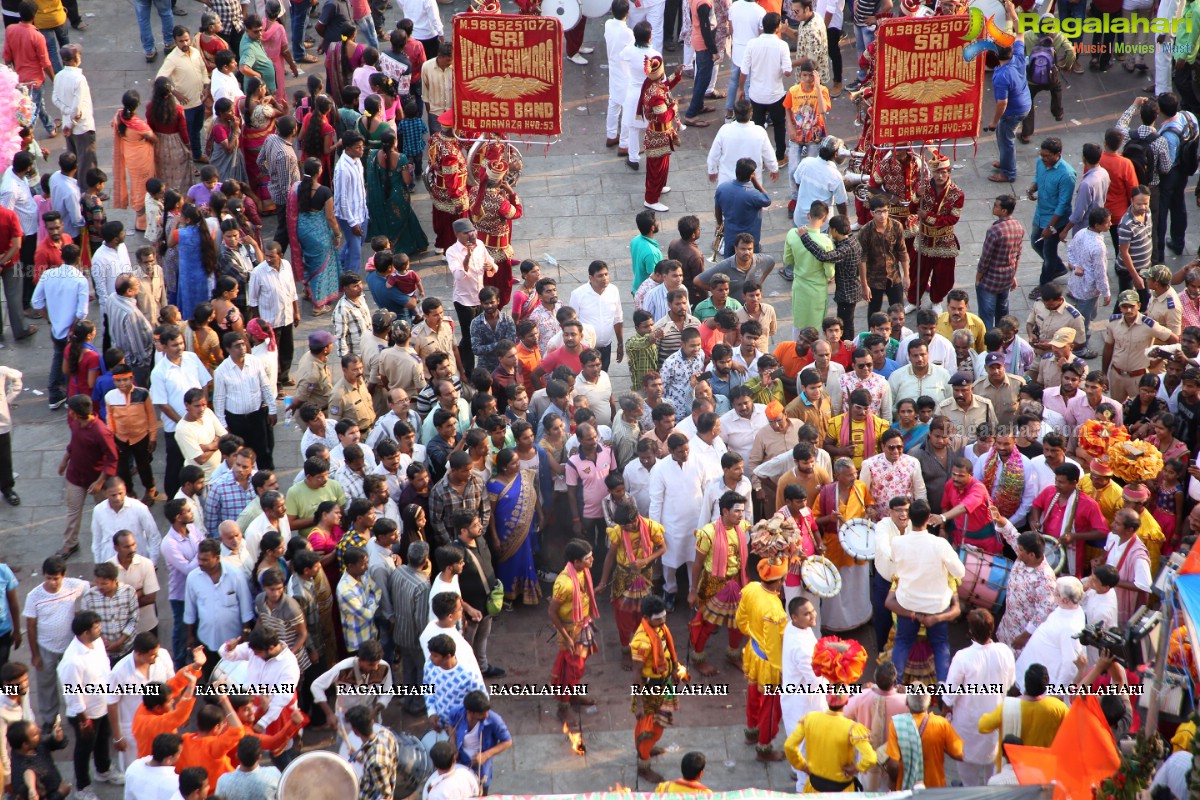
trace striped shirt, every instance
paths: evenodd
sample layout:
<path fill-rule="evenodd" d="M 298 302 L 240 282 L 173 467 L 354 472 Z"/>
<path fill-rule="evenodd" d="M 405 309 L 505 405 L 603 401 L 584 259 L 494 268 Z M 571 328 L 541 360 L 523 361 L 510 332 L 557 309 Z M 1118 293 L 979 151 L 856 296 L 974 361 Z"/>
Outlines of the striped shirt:
<path fill-rule="evenodd" d="M 128 637 L 119 651 L 113 651 L 115 655 L 123 656 L 133 649 L 133 637 L 136 632 L 139 615 L 137 593 L 131 586 L 119 583 L 112 597 L 105 595 L 95 587 L 89 588 L 83 595 L 80 607 L 80 611 L 94 611 L 100 616 L 101 634 L 104 640 L 111 641 L 123 636 Z"/>
<path fill-rule="evenodd" d="M 1118 241 L 1121 246 L 1129 244 L 1129 256 L 1135 271 L 1139 272 L 1149 267 L 1151 263 L 1152 233 L 1152 215 L 1147 211 L 1144 220 L 1140 222 L 1134 218 L 1131 211 L 1127 211 L 1125 215 L 1121 220 L 1118 229 Z M 1118 252 L 1117 268 L 1122 271 L 1126 269 L 1124 260 Z"/>
<path fill-rule="evenodd" d="M 231 358 L 227 358 L 215 369 L 213 382 L 214 392 L 213 397 L 214 411 L 219 421 L 227 427 L 226 414 L 244 415 L 254 413 L 265 405 L 271 415 L 276 415 L 275 385 L 268 381 L 262 362 L 256 356 L 246 355 L 240 368 Z"/>
<path fill-rule="evenodd" d="M 245 489 L 237 482 L 232 474 L 228 474 L 209 484 L 206 492 L 205 509 L 205 518 L 207 530 L 215 533 L 224 521 L 235 520 L 241 513 L 256 497 L 255 491 L 248 480 Z"/>
<path fill-rule="evenodd" d="M 443 70 L 434 59 L 422 66 L 421 79 L 422 96 L 430 111 L 435 116 L 449 109 L 453 100 L 453 66 L 449 65 Z"/>
<path fill-rule="evenodd" d="M 271 198 L 278 206 L 285 207 L 291 186 L 301 179 L 296 152 L 289 142 L 276 134 L 271 134 L 265 141 L 259 153 L 257 163 L 268 175 Z"/>
<path fill-rule="evenodd" d="M 368 220 L 367 199 L 364 181 L 363 167 L 359 160 L 343 153 L 335 166 L 333 179 L 334 199 L 334 209 L 336 218 L 352 226 L 357 225 L 365 227 Z"/>

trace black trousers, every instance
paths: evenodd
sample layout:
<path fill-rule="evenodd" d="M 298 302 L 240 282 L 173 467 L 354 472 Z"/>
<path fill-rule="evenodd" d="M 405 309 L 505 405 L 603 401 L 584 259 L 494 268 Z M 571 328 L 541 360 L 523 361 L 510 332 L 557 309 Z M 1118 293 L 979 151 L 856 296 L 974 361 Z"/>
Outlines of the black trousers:
<path fill-rule="evenodd" d="M 86 717 L 80 716 L 68 717 L 75 734 L 75 742 L 73 756 L 76 790 L 85 789 L 92 783 L 89 762 L 94 762 L 97 772 L 106 774 L 112 767 L 109 746 L 113 736 L 107 715 L 91 721 L 91 725 L 86 730 L 82 727 Z"/>
<path fill-rule="evenodd" d="M 23 279 L 21 302 L 23 309 L 27 310 L 31 308 L 32 297 L 35 287 L 32 277 L 37 245 L 37 233 L 23 236 L 19 257 L 22 268 L 21 274 Z"/>
<path fill-rule="evenodd" d="M 787 148 L 786 111 L 783 105 L 783 97 L 777 101 L 769 104 L 763 104 L 752 101 L 753 113 L 753 120 L 756 125 L 763 126 L 767 117 L 770 116 L 774 139 L 776 158 L 781 161 L 787 157 Z"/>
<path fill-rule="evenodd" d="M 869 319 L 870 315 L 880 311 L 885 297 L 889 305 L 900 303 L 904 301 L 904 289 L 902 285 L 890 282 L 885 290 L 878 290 L 872 289 L 872 298 L 868 304 L 867 314 Z"/>
<path fill-rule="evenodd" d="M 463 371 L 469 376 L 475 364 L 475 359 L 470 342 L 470 329 L 471 321 L 482 312 L 481 306 L 465 306 L 456 301 L 454 306 L 460 325 L 461 340 L 459 344 L 459 350 L 462 360 Z"/>
<path fill-rule="evenodd" d="M 853 340 L 855 335 L 854 319 L 857 303 L 846 303 L 838 302 L 836 305 L 836 314 L 841 321 L 843 326 L 843 338 L 847 340 Z"/>
<path fill-rule="evenodd" d="M 14 488 L 15 484 L 13 469 L 11 447 L 11 442 L 12 434 L 9 432 L 0 434 L 0 491 L 8 491 Z M 0 663 L 4 663 L 4 660 L 0 660 Z"/>
<path fill-rule="evenodd" d="M 427 60 L 434 60 L 437 56 L 440 43 L 437 37 L 423 40 L 419 40 L 423 46 Z"/>
<path fill-rule="evenodd" d="M 167 499 L 174 498 L 180 487 L 180 473 L 184 465 L 182 453 L 176 441 L 174 432 L 164 432 L 166 443 L 166 465 L 164 479 L 164 489 Z"/>
<path fill-rule="evenodd" d="M 1185 199 L 1186 187 L 1189 179 L 1179 167 L 1173 167 L 1162 179 L 1160 186 L 1160 213 L 1153 217 L 1154 225 L 1154 237 L 1156 242 L 1169 243 L 1183 247 L 1187 223 L 1187 211 Z M 1168 229 L 1168 214 L 1171 218 Z"/>
<path fill-rule="evenodd" d="M 278 204 L 279 209 L 274 237 L 274 241 L 280 245 L 282 253 L 286 253 L 290 243 L 290 237 L 286 220 L 286 204 Z"/>
<path fill-rule="evenodd" d="M 602 367 L 603 370 L 608 371 L 612 352 L 612 344 L 611 344 L 596 348 L 601 355 Z"/>
<path fill-rule="evenodd" d="M 664 49 L 673 50 L 682 24 L 682 14 L 691 12 L 685 12 L 682 0 L 667 0 L 664 10 L 663 23 Z"/>
<path fill-rule="evenodd" d="M 1158 222 L 1161 218 L 1165 223 L 1165 219 L 1161 214 L 1162 208 L 1163 188 L 1162 184 L 1167 176 L 1163 176 L 1158 184 L 1150 185 L 1150 202 L 1152 219 L 1154 220 L 1152 242 L 1152 263 L 1156 264 L 1164 262 L 1164 243 L 1165 224 L 1161 232 Z"/>
<path fill-rule="evenodd" d="M 152 468 L 153 456 L 150 450 L 150 438 L 147 436 L 133 444 L 128 444 L 116 438 L 118 454 L 117 474 L 125 483 L 132 495 L 133 491 L 133 479 L 132 466 L 136 465 L 141 482 L 147 492 L 155 488 L 156 484 Z"/>
<path fill-rule="evenodd" d="M 256 462 L 259 469 L 273 470 L 274 466 L 269 437 L 269 427 L 268 411 L 264 406 L 257 410 L 248 414 L 237 414 L 226 411 L 226 419 L 229 432 L 242 438 L 247 446 L 252 448 L 256 454 Z"/>
<path fill-rule="evenodd" d="M 842 59 L 840 52 L 840 42 L 842 31 L 836 28 L 829 27 L 826 29 L 827 35 L 827 39 L 828 53 L 832 69 L 833 82 L 837 84 L 842 83 L 842 72 L 843 68 Z"/>
<path fill-rule="evenodd" d="M 278 348 L 279 374 L 280 383 L 289 379 L 294 356 L 294 323 L 290 325 L 273 328 L 275 334 Z"/>

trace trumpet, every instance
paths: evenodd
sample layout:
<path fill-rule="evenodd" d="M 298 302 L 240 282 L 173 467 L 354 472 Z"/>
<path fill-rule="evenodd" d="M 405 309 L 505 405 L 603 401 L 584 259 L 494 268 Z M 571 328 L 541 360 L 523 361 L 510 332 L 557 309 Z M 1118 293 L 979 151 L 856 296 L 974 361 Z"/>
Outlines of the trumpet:
<path fill-rule="evenodd" d="M 852 91 L 848 93 L 848 99 L 852 102 L 857 102 L 862 99 L 868 88 L 864 86 L 858 90 Z"/>

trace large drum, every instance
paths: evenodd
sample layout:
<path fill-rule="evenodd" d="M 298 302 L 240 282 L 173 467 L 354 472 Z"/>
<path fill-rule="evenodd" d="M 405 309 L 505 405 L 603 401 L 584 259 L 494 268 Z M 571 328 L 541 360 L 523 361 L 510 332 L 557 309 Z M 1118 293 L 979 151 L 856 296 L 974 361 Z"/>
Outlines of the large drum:
<path fill-rule="evenodd" d="M 357 797 L 359 781 L 349 763 L 334 753 L 326 751 L 312 751 L 299 756 L 291 762 L 283 772 L 278 787 L 278 797 L 290 800 L 345 800 Z"/>
<path fill-rule="evenodd" d="M 959 599 L 970 606 L 988 609 L 994 614 L 998 614 L 1005 602 L 1008 577 L 1012 568 L 1012 561 L 1000 555 L 991 554 L 972 546 L 964 546 L 960 553 L 966 572 L 958 590 Z"/>
<path fill-rule="evenodd" d="M 838 595 L 842 588 L 842 578 L 838 569 L 829 559 L 822 556 L 812 556 L 805 559 L 801 569 L 801 580 L 804 588 L 812 594 L 824 599 L 829 599 Z"/>
<path fill-rule="evenodd" d="M 210 683 L 214 685 L 219 684 L 227 684 L 235 686 L 247 686 L 247 677 L 249 662 L 244 660 L 240 661 L 234 661 L 222 658 L 211 673 Z"/>
<path fill-rule="evenodd" d="M 842 523 L 838 530 L 838 539 L 844 551 L 849 555 L 860 561 L 870 560 L 875 557 L 875 524 L 866 518 L 855 518 Z"/>
<path fill-rule="evenodd" d="M 1061 575 L 1064 571 L 1067 565 L 1068 560 L 1066 550 L 1058 539 L 1047 535 L 1043 535 L 1044 545 L 1044 557 L 1047 563 L 1056 575 Z"/>
<path fill-rule="evenodd" d="M 428 754 L 420 739 L 408 733 L 392 731 L 399 744 L 399 757 L 397 763 L 397 777 L 394 798 L 404 798 L 420 790 L 429 776 L 434 770 Z M 286 797 L 280 792 L 280 798 Z"/>

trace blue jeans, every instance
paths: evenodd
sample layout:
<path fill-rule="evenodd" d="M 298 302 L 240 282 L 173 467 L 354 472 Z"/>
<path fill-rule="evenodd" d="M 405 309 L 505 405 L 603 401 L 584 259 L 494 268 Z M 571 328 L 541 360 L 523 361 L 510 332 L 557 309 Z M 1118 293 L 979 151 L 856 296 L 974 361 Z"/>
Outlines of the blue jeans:
<path fill-rule="evenodd" d="M 362 227 L 364 235 L 355 235 L 350 224 L 345 220 L 338 218 L 338 222 L 344 241 L 339 253 L 342 270 L 361 274 L 362 268 L 361 250 L 365 235 L 365 222 Z"/>
<path fill-rule="evenodd" d="M 1008 180 L 1015 180 L 1017 175 L 1017 166 L 1015 154 L 1015 143 L 1017 131 L 1025 118 L 1026 114 L 1012 115 L 1003 115 L 996 129 L 996 141 L 999 153 L 1000 171 Z"/>
<path fill-rule="evenodd" d="M 977 313 L 987 330 L 995 327 L 997 322 L 1000 318 L 1008 315 L 1009 311 L 1009 289 L 1002 292 L 989 292 L 976 285 L 977 305 Z"/>
<path fill-rule="evenodd" d="M 730 62 L 730 80 L 727 88 L 726 107 L 727 114 L 732 114 L 741 74 L 741 70 L 737 65 L 733 63 L 731 57 Z"/>
<path fill-rule="evenodd" d="M 31 99 L 35 107 L 38 118 L 48 134 L 53 133 L 53 123 L 45 109 L 44 97 L 45 83 L 40 86 L 31 87 Z"/>
<path fill-rule="evenodd" d="M 1080 30 L 1082 30 L 1082 23 L 1087 14 L 1088 3 L 1083 0 L 1078 0 L 1078 2 L 1069 2 L 1069 0 L 1063 0 L 1057 4 L 1057 11 L 1059 19 L 1062 20 L 1073 18 L 1079 21 L 1080 25 Z M 1074 37 L 1067 37 L 1072 42 L 1077 41 L 1081 38 L 1081 34 Z"/>
<path fill-rule="evenodd" d="M 856 51 L 860 57 L 871 43 L 875 41 L 876 37 L 876 30 L 868 30 L 865 26 L 854 24 Z M 857 78 L 860 82 L 865 79 L 866 75 L 861 68 L 857 70 Z M 846 21 L 850 21 L 849 17 Z"/>
<path fill-rule="evenodd" d="M 900 680 L 902 680 L 909 653 L 916 639 L 920 627 L 917 622 L 907 617 L 898 617 L 896 623 L 896 632 L 892 660 L 896 668 Z M 948 637 L 949 622 L 941 622 L 926 629 L 927 639 L 934 653 L 935 669 L 938 681 L 946 681 L 951 659 Z"/>
<path fill-rule="evenodd" d="M 705 96 L 713 74 L 713 58 L 711 53 L 706 50 L 695 53 L 695 76 L 693 94 L 685 116 L 690 119 L 700 114 L 703 108 Z"/>
<path fill-rule="evenodd" d="M 152 6 L 160 18 L 163 43 L 164 48 L 173 43 L 173 36 L 174 18 L 171 0 L 134 0 L 134 7 L 143 51 L 148 54 L 156 50 L 152 24 L 150 15 Z"/>
<path fill-rule="evenodd" d="M 54 403 L 66 398 L 67 389 L 67 375 L 63 372 L 64 354 L 67 340 L 54 338 L 51 334 L 53 346 L 48 393 L 49 402 Z"/>
<path fill-rule="evenodd" d="M 873 617 L 873 625 L 876 637 L 877 649 L 883 651 L 893 624 L 893 613 L 887 609 L 885 603 L 891 588 L 891 582 L 886 580 L 879 575 L 872 565 L 871 582 L 871 599 L 874 612 Z"/>
<path fill-rule="evenodd" d="M 45 39 L 51 64 L 55 73 L 61 71 L 63 67 L 59 52 L 60 47 L 70 44 L 67 24 L 55 28 L 39 29 Z"/>
<path fill-rule="evenodd" d="M 169 600 L 173 618 L 173 625 L 171 647 L 174 663 L 182 665 L 189 663 L 186 651 L 186 626 L 184 622 L 185 600 Z"/>
<path fill-rule="evenodd" d="M 1086 349 L 1088 337 L 1090 333 L 1090 324 L 1095 318 L 1100 297 L 1093 297 L 1089 299 L 1081 299 L 1073 296 L 1069 296 L 1069 301 L 1080 313 L 1083 318 L 1084 334 L 1084 339 L 1082 343 L 1076 343 Z"/>
<path fill-rule="evenodd" d="M 1032 233 L 1032 247 L 1043 260 L 1042 268 L 1038 281 L 1039 286 L 1048 283 L 1065 274 L 1066 270 L 1058 253 L 1060 241 L 1057 235 L 1048 237 L 1045 241 L 1040 239 L 1043 229 L 1034 225 Z"/>
<path fill-rule="evenodd" d="M 355 25 L 359 33 L 358 41 L 363 42 L 374 48 L 379 49 L 379 43 L 372 16 L 369 15 L 361 19 L 355 21 Z"/>
<path fill-rule="evenodd" d="M 193 159 L 199 159 L 202 153 L 201 148 L 201 138 L 205 115 L 205 105 L 201 104 L 184 110 L 186 124 L 188 132 Z"/>
<path fill-rule="evenodd" d="M 290 40 L 293 56 L 297 61 L 306 55 L 304 44 L 307 16 L 310 6 L 306 3 L 291 3 L 290 8 Z"/>

